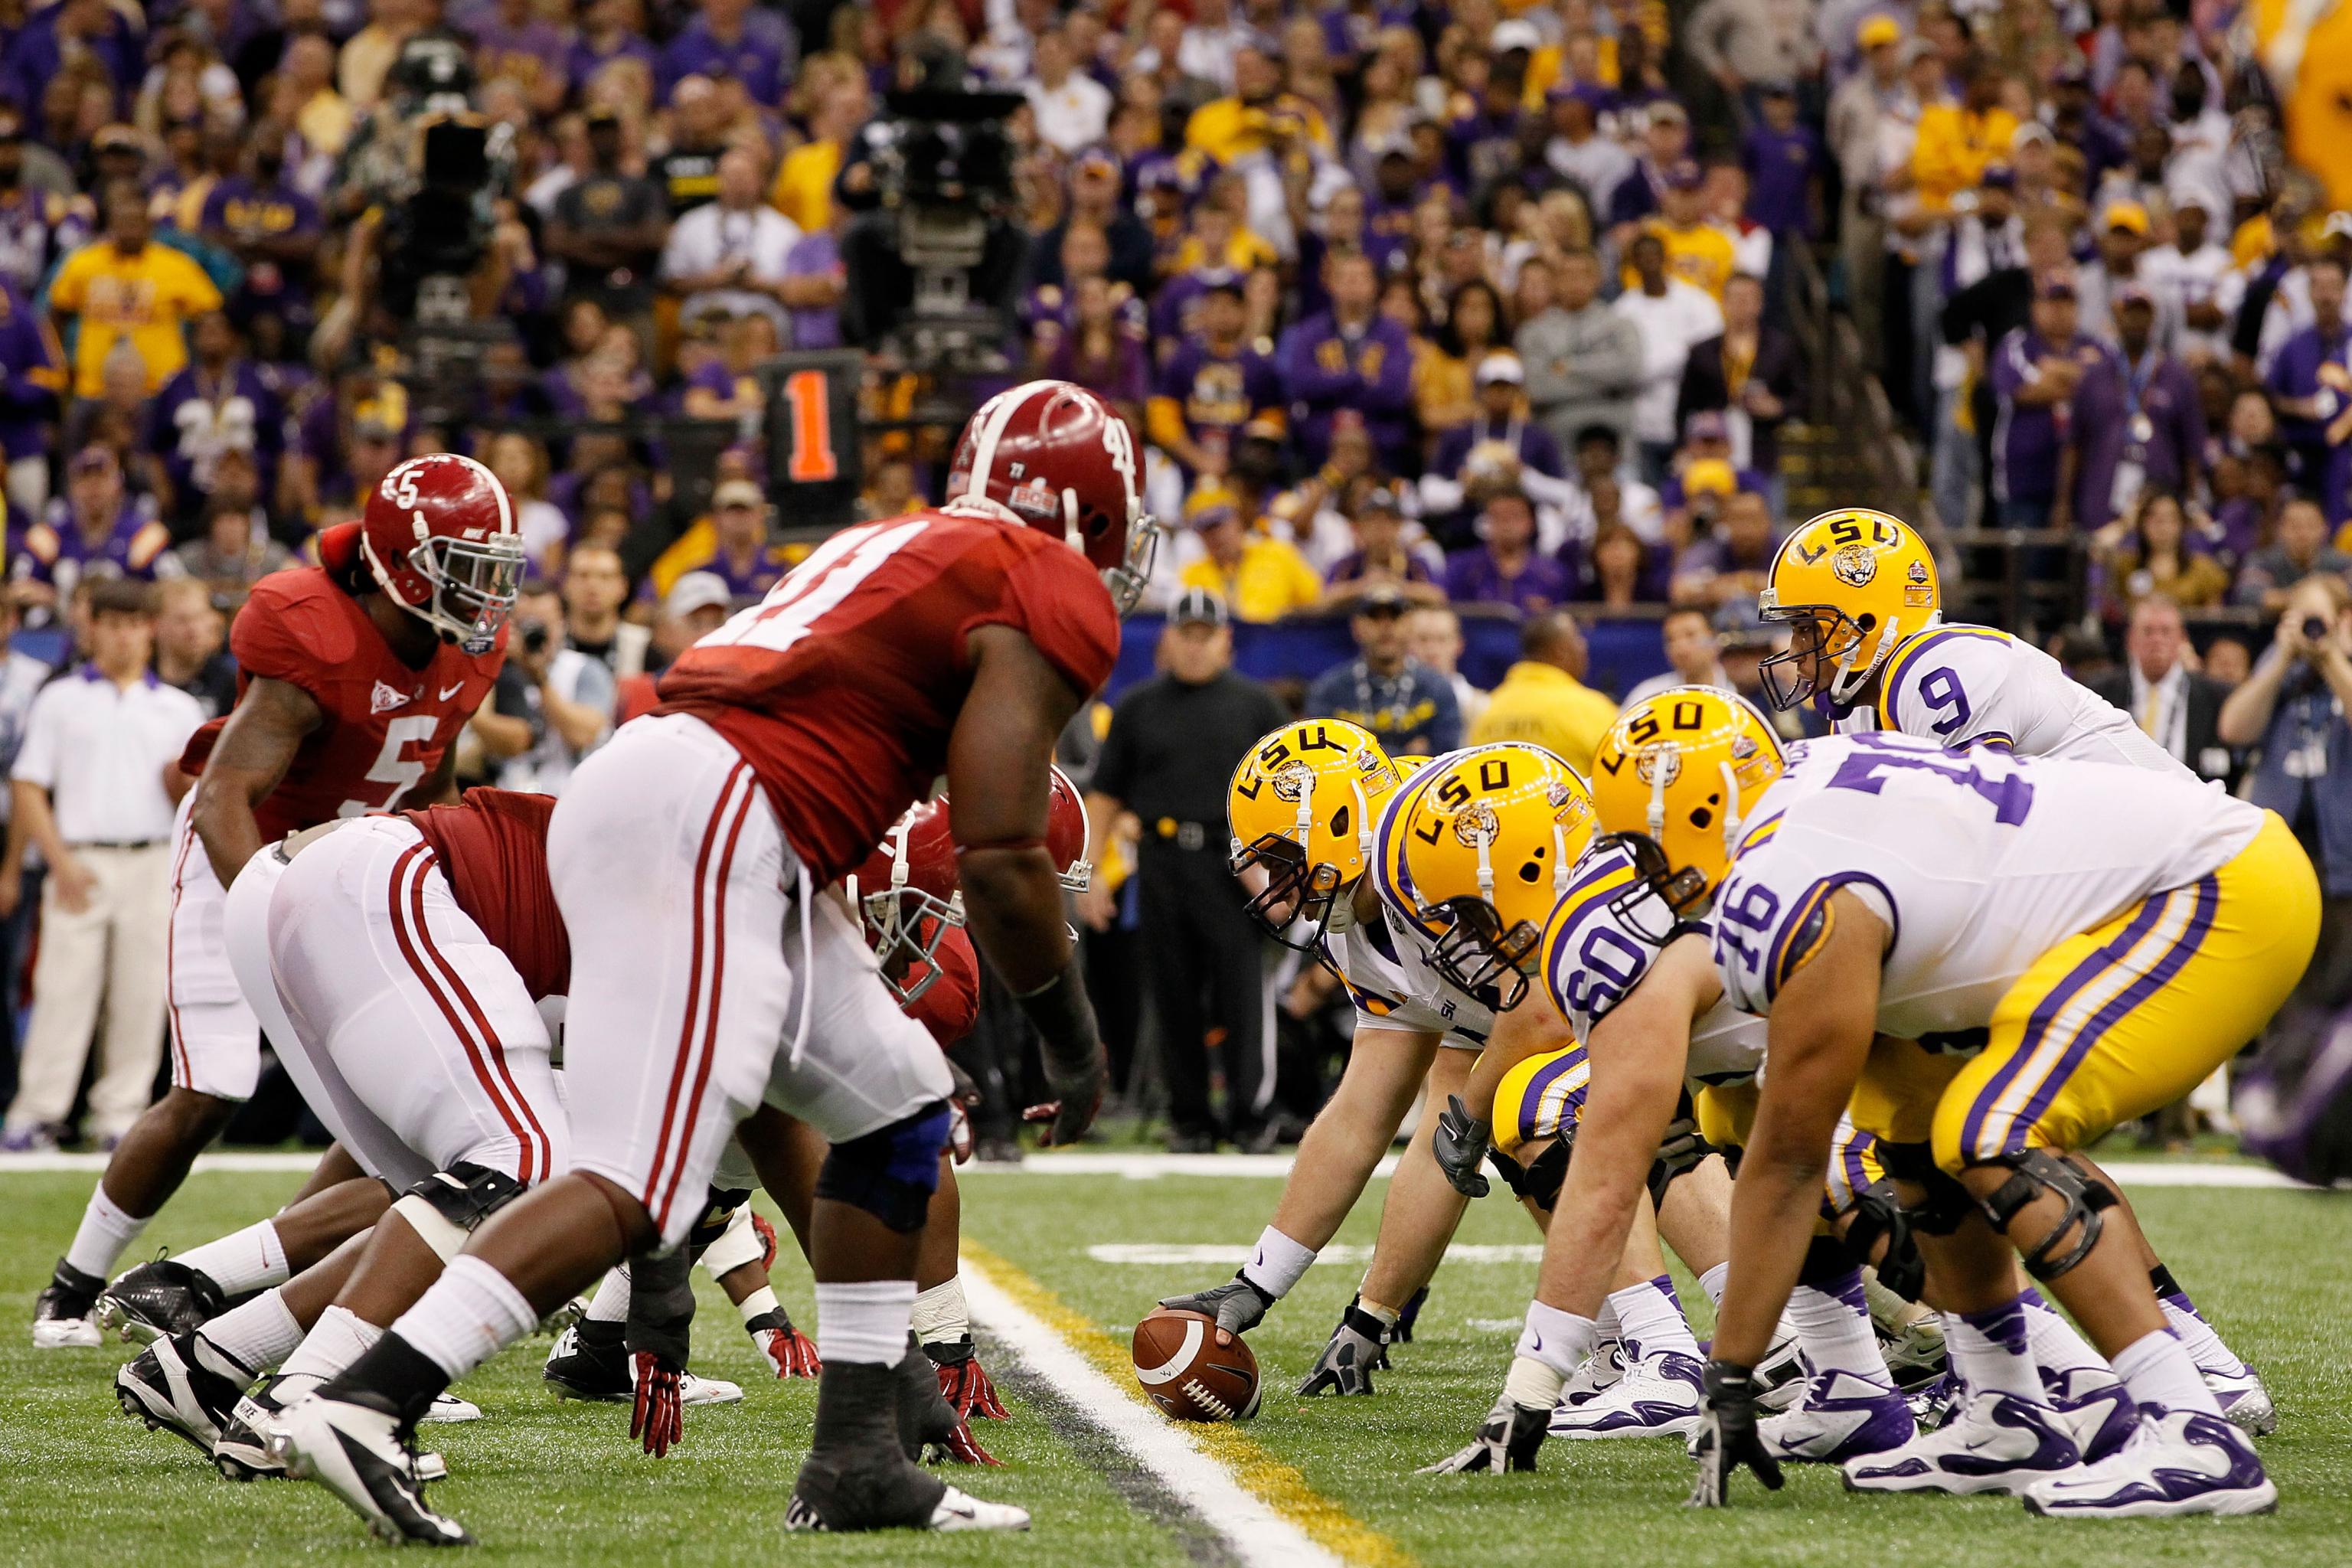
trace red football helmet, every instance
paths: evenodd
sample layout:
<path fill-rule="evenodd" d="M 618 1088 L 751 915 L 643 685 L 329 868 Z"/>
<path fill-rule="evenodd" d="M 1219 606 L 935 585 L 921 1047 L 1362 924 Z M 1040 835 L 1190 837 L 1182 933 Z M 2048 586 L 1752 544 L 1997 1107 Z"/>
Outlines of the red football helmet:
<path fill-rule="evenodd" d="M 902 1003 L 914 1001 L 939 976 L 933 954 L 945 930 L 963 925 L 955 849 L 949 826 L 945 795 L 910 807 L 861 867 L 845 880 L 845 890 L 866 926 L 867 939 L 881 965 L 884 983 Z"/>
<path fill-rule="evenodd" d="M 1088 827 L 1083 799 L 1075 784 L 1058 765 L 1050 766 L 1049 818 L 1045 840 L 1064 887 L 1072 891 L 1083 891 L 1090 885 L 1091 865 L 1086 858 Z"/>
<path fill-rule="evenodd" d="M 525 552 L 513 508 L 501 483 L 486 466 L 463 455 L 444 452 L 410 458 L 394 468 L 369 497 L 361 528 L 360 552 L 378 584 L 398 603 L 471 655 L 490 651 L 514 605 Z"/>
<path fill-rule="evenodd" d="M 992 397 L 972 416 L 959 442 L 948 484 L 950 504 L 984 502 L 1010 512 L 1019 522 L 1058 537 L 1097 566 L 1122 616 L 1131 611 L 1147 586 L 1160 528 L 1142 508 L 1140 450 L 1124 419 L 1096 395 L 1066 381 L 1041 380 L 1024 384 Z"/>

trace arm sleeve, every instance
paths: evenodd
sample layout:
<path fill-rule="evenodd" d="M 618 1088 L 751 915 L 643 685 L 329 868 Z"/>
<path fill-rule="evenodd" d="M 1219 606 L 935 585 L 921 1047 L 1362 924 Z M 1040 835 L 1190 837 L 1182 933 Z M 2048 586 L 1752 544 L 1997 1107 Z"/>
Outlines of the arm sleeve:
<path fill-rule="evenodd" d="M 629 1263 L 630 1303 L 624 1337 L 631 1352 L 652 1352 L 681 1367 L 688 1363 L 691 1324 L 695 1308 L 691 1274 L 694 1248 L 681 1246 L 664 1253 L 635 1258 Z"/>
<path fill-rule="evenodd" d="M 327 706 L 340 669 L 357 668 L 358 647 L 349 626 L 316 601 L 316 595 L 341 591 L 317 581 L 317 574 L 285 572 L 262 578 L 231 626 L 230 652 L 246 676 L 278 679 L 299 687 Z M 314 586 L 297 585 L 282 591 L 276 585 L 292 577 L 310 577 Z"/>
<path fill-rule="evenodd" d="M 1004 624 L 1019 628 L 1082 699 L 1092 696 L 1106 683 L 1116 661 L 1121 635 L 1117 613 L 1093 565 L 1074 551 L 1049 542 L 1013 562 L 1006 570 L 1004 599 L 999 609 L 976 618 L 971 625 Z"/>
<path fill-rule="evenodd" d="M 34 784 L 47 790 L 54 787 L 56 773 L 58 687 L 54 683 L 37 695 L 28 713 L 26 733 L 9 776 L 14 780 Z"/>

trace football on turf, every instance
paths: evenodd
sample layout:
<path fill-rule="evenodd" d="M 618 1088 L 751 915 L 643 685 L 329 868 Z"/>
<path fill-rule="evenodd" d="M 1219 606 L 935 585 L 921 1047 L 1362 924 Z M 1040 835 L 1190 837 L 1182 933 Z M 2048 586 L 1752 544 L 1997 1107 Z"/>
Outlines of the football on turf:
<path fill-rule="evenodd" d="M 1212 1422 L 1254 1417 L 1259 1406 L 1260 1381 L 1255 1355 L 1238 1336 L 1223 1347 L 1215 1343 L 1213 1320 L 1198 1312 L 1164 1309 L 1154 1310 L 1136 1325 L 1132 1341 L 1132 1359 L 1138 1379 L 1150 1398 L 1169 1416 L 1181 1420 Z"/>

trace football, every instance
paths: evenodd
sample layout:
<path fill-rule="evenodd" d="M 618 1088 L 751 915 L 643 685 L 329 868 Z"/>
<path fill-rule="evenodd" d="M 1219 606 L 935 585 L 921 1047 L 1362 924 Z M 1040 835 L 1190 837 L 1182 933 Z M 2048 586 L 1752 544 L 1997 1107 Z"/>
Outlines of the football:
<path fill-rule="evenodd" d="M 1132 1358 L 1137 1378 L 1150 1397 L 1167 1415 L 1179 1420 L 1208 1422 L 1251 1418 L 1258 1412 L 1260 1380 L 1255 1355 L 1240 1337 L 1221 1347 L 1214 1342 L 1213 1320 L 1196 1312 L 1159 1308 L 1137 1323 L 1132 1339 Z"/>

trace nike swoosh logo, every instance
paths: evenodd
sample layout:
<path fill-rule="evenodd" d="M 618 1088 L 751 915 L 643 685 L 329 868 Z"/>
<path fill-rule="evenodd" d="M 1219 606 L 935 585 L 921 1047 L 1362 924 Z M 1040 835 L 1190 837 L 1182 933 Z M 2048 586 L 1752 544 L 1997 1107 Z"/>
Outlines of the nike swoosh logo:
<path fill-rule="evenodd" d="M 1539 1332 L 1533 1334 L 1532 1349 L 1537 1352 L 1540 1352 L 1543 1347 L 1543 1343 Z"/>
<path fill-rule="evenodd" d="M 438 694 L 438 700 L 446 701 L 463 689 L 465 683 L 461 681 L 456 685 L 441 689 Z"/>

